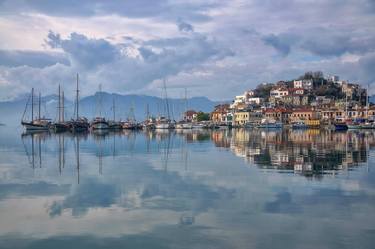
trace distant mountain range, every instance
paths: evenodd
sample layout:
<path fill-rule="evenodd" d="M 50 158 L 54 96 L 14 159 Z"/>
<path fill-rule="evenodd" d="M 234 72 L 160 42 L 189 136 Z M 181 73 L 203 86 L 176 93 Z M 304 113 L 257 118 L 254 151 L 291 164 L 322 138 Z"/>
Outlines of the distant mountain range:
<path fill-rule="evenodd" d="M 113 94 L 105 92 L 98 92 L 94 95 L 85 97 L 80 100 L 80 116 L 85 116 L 90 119 L 96 116 L 101 112 L 103 116 L 113 119 L 113 101 L 115 101 L 115 112 L 117 120 L 124 120 L 129 117 L 134 115 L 137 120 L 144 120 L 146 116 L 147 105 L 151 116 L 163 115 L 167 115 L 166 106 L 166 102 L 163 98 L 143 95 L 127 95 Z M 19 123 L 24 112 L 28 96 L 23 96 L 11 101 L 0 102 L 0 123 L 8 124 L 13 123 Z M 42 97 L 41 112 L 43 116 L 55 120 L 57 116 L 57 107 L 58 99 L 57 95 L 50 95 Z M 219 102 L 212 101 L 205 97 L 194 97 L 187 99 L 187 105 L 188 109 L 193 109 L 197 111 L 210 112 Z M 185 100 L 181 99 L 168 99 L 171 119 L 180 120 L 185 109 Z M 65 99 L 65 115 L 66 119 L 70 119 L 74 114 L 74 102 L 69 100 Z M 31 106 L 29 105 L 25 114 L 27 118 L 31 118 Z M 38 113 L 37 99 L 35 99 L 34 114 Z"/>

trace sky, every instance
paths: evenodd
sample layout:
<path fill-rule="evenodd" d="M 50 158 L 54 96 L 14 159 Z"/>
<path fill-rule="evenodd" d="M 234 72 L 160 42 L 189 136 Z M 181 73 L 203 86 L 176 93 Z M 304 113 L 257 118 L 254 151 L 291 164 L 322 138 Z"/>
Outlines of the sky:
<path fill-rule="evenodd" d="M 0 100 L 11 100 L 28 93 L 32 87 L 44 95 L 56 93 L 60 83 L 64 89 L 67 97 L 73 97 L 76 73 L 80 74 L 81 95 L 90 95 L 98 91 L 100 84 L 103 91 L 125 94 L 141 94 L 161 96 L 163 83 L 165 78 L 169 96 L 182 97 L 187 88 L 188 97 L 205 96 L 213 100 L 228 100 L 248 89 L 252 89 L 261 83 L 295 79 L 306 71 L 322 70 L 326 75 L 339 75 L 341 79 L 365 85 L 370 84 L 370 89 L 375 88 L 375 0 L 234 0 L 230 1 L 170 0 L 115 0 L 111 1 L 91 0 L 0 0 Z"/>

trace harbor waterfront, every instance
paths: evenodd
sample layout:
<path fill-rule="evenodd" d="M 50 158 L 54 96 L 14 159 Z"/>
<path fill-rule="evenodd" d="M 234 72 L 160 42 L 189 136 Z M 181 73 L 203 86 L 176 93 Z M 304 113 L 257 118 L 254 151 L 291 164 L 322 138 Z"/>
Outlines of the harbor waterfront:
<path fill-rule="evenodd" d="M 0 248 L 231 248 L 371 248 L 375 243 L 374 233 L 375 229 L 375 130 L 346 130 L 277 128 L 273 129 L 248 128 L 218 129 L 194 129 L 96 130 L 74 133 L 69 131 L 57 133 L 50 131 L 24 132 L 21 127 L 1 126 L 0 134 Z"/>

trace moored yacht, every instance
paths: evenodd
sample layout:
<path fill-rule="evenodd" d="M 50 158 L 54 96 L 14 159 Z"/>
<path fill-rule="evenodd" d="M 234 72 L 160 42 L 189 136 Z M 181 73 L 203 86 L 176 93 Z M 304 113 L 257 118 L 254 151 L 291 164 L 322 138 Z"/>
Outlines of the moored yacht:
<path fill-rule="evenodd" d="M 88 121 L 87 118 L 79 116 L 79 76 L 77 73 L 76 90 L 75 110 L 75 118 L 70 121 L 69 124 L 70 130 L 75 133 L 77 132 L 81 132 L 88 131 L 88 130 L 90 126 Z"/>
<path fill-rule="evenodd" d="M 47 131 L 51 127 L 51 123 L 50 119 L 44 118 L 41 117 L 41 96 L 39 92 L 38 117 L 39 118 L 35 119 L 34 118 L 34 88 L 32 88 L 31 97 L 31 120 L 29 121 L 25 120 L 23 115 L 23 117 L 21 123 L 27 131 Z M 24 115 L 25 115 L 27 109 L 28 103 L 27 103 L 25 108 Z"/>
<path fill-rule="evenodd" d="M 110 127 L 108 122 L 107 122 L 105 118 L 101 117 L 97 117 L 95 118 L 94 118 L 90 125 L 93 130 L 109 129 L 109 127 Z"/>

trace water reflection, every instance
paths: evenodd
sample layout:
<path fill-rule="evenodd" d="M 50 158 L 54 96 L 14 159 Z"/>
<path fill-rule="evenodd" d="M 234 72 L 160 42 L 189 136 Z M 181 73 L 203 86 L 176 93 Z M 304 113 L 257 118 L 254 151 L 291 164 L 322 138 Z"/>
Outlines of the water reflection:
<path fill-rule="evenodd" d="M 283 248 L 287 247 L 304 248 L 370 248 L 375 241 L 370 235 L 375 229 L 375 176 L 372 170 L 375 136 L 373 131 L 350 131 L 341 133 L 321 130 L 294 131 L 290 130 L 269 131 L 236 129 L 224 130 L 130 131 L 79 134 L 63 133 L 56 134 L 42 133 L 20 134 L 16 132 L 0 130 L 0 169 L 0 248 L 75 248 L 249 248 Z"/>

